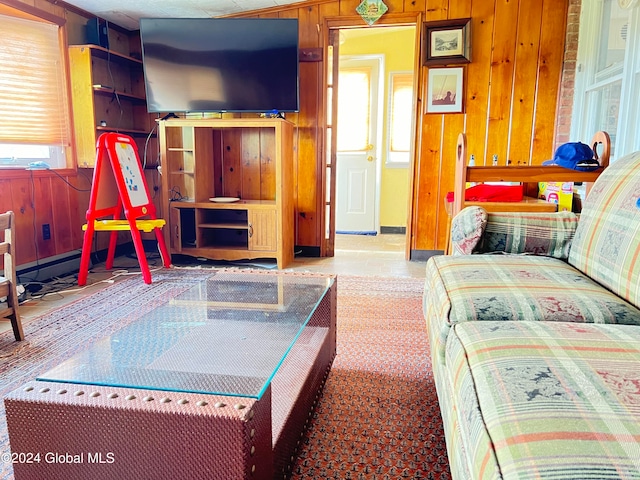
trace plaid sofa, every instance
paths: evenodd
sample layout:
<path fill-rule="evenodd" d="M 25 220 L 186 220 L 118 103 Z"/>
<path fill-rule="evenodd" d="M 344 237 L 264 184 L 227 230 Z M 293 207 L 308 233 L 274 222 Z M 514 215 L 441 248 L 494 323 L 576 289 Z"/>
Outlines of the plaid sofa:
<path fill-rule="evenodd" d="M 640 151 L 613 162 L 595 182 L 579 216 L 569 213 L 533 214 L 490 214 L 478 207 L 467 207 L 452 221 L 453 256 L 433 256 L 427 263 L 423 306 L 431 348 L 433 370 L 444 424 L 453 479 L 640 479 L 640 196 Z"/>

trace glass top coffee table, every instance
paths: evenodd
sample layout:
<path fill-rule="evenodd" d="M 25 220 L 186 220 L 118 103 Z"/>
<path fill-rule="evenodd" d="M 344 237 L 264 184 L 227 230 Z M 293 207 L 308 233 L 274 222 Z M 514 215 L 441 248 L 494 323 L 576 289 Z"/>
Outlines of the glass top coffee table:
<path fill-rule="evenodd" d="M 336 277 L 325 275 L 245 272 L 218 272 L 149 312 L 12 393 L 5 401 L 12 451 L 86 452 L 82 463 L 49 463 L 13 466 L 16 473 L 43 478 L 93 476 L 104 470 L 112 478 L 153 477 L 152 473 L 175 472 L 174 478 L 280 478 L 287 475 L 293 452 L 335 356 Z M 111 459 L 112 463 L 87 462 L 90 453 Z M 149 444 L 161 449 L 161 454 L 148 448 Z M 30 430 L 29 438 L 21 433 Z"/>

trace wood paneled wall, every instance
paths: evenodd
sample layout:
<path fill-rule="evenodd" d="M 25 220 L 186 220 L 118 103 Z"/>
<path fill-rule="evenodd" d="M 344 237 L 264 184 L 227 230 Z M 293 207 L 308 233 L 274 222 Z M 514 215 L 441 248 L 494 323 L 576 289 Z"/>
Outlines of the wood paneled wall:
<path fill-rule="evenodd" d="M 420 97 L 416 131 L 417 144 L 414 164 L 410 250 L 443 250 L 447 220 L 443 198 L 453 187 L 456 137 L 461 130 L 467 132 L 469 153 L 475 155 L 476 164 L 490 164 L 495 153 L 499 164 L 539 164 L 552 155 L 565 37 L 568 0 L 384 0 L 389 8 L 388 16 L 401 13 L 422 12 L 424 21 L 472 17 L 472 62 L 466 66 L 464 96 L 465 112 L 461 114 L 424 114 Z M 0 210 L 12 209 L 18 213 L 18 265 L 80 248 L 88 194 L 75 191 L 53 173 L 39 172 L 10 176 L 0 171 Z M 320 247 L 323 235 L 322 231 L 324 166 L 326 158 L 323 135 L 325 122 L 324 116 L 323 61 L 300 63 L 300 113 L 286 117 L 297 125 L 295 141 L 296 157 L 294 164 L 296 220 L 296 246 Z M 286 7 L 280 7 L 243 15 L 267 17 L 294 17 L 300 20 L 300 48 L 323 48 L 325 20 L 353 16 L 360 0 L 313 0 Z M 81 31 L 82 18 L 75 12 L 46 0 L 15 0 L 67 18 L 70 32 Z M 63 178 L 80 189 L 87 189 L 87 180 L 74 172 L 65 172 Z M 426 92 L 427 69 L 423 66 L 418 73 L 419 92 Z M 51 224 L 52 240 L 42 240 L 41 226 L 44 222 Z M 146 171 L 150 186 L 156 184 L 154 171 Z"/>
<path fill-rule="evenodd" d="M 410 250 L 440 250 L 444 248 L 447 222 L 444 200 L 446 193 L 453 190 L 456 140 L 459 132 L 466 131 L 470 154 L 474 154 L 477 164 L 492 164 L 493 155 L 497 155 L 498 164 L 538 164 L 551 157 L 554 142 L 556 110 L 563 60 L 568 0 L 386 0 L 389 15 L 422 11 L 424 21 L 472 17 L 472 62 L 465 67 L 464 103 L 465 111 L 460 114 L 425 114 L 421 97 L 418 107 L 416 156 L 413 171 L 413 187 Z M 301 110 L 292 120 L 299 126 L 297 142 L 297 245 L 319 245 L 321 240 L 320 217 L 323 207 L 320 191 L 325 154 L 322 136 L 324 121 L 322 107 L 325 100 L 322 88 L 322 65 L 318 63 L 301 63 Z M 323 47 L 323 27 L 326 20 L 341 17 L 353 17 L 360 0 L 318 0 L 270 10 L 253 16 L 297 17 L 300 22 L 300 47 Z M 428 68 L 423 66 L 418 74 L 420 96 L 426 91 Z"/>
<path fill-rule="evenodd" d="M 70 186 L 80 189 L 90 188 L 90 180 L 84 181 L 75 175 L 55 176 L 41 170 L 33 170 L 24 175 L 9 177 L 6 173 L 0 171 L 0 211 L 13 210 L 16 218 L 16 248 L 17 264 L 20 265 L 53 256 L 80 248 L 82 243 L 82 232 L 78 226 L 80 215 L 79 210 L 79 192 Z M 43 240 L 42 224 L 50 224 L 51 239 Z"/>
<path fill-rule="evenodd" d="M 422 140 L 416 166 L 413 226 L 413 249 L 442 249 L 446 225 L 446 214 L 443 210 L 443 196 L 453 189 L 456 138 L 460 131 L 466 131 L 468 142 L 468 153 L 474 155 L 477 165 L 491 165 L 495 154 L 499 165 L 518 164 L 538 164 L 552 156 L 558 91 L 560 83 L 568 1 L 537 0 L 451 1 L 456 7 L 456 16 L 470 16 L 472 20 L 472 61 L 466 69 L 465 114 L 427 115 L 422 117 L 421 133 Z M 433 19 L 427 11 L 427 20 Z"/>

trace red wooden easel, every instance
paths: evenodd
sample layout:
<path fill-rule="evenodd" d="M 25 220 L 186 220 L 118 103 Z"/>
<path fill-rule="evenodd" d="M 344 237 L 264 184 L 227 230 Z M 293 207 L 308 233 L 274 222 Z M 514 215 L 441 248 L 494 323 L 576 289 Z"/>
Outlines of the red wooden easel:
<path fill-rule="evenodd" d="M 143 246 L 140 231 L 149 232 L 154 231 L 157 239 L 160 253 L 164 267 L 168 268 L 171 264 L 170 258 L 161 229 L 166 224 L 165 220 L 157 218 L 155 208 L 149 197 L 147 184 L 142 171 L 136 144 L 130 136 L 113 132 L 102 134 L 97 141 L 95 166 L 88 210 L 86 211 L 87 224 L 83 226 L 84 236 L 78 279 L 78 285 L 86 285 L 89 266 L 92 241 L 95 231 L 111 231 L 106 264 L 107 270 L 113 267 L 118 231 L 130 230 L 136 254 L 138 258 L 144 282 L 150 285 L 151 276 Z M 121 218 L 123 212 L 125 219 Z"/>

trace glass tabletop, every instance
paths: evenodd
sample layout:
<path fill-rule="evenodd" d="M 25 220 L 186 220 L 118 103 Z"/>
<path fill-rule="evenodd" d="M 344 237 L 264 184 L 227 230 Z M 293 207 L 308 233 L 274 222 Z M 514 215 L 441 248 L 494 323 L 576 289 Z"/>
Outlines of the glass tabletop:
<path fill-rule="evenodd" d="M 306 340 L 324 338 L 327 328 L 306 325 L 332 283 L 334 278 L 324 277 L 228 273 L 216 273 L 121 329 L 39 377 L 40 380 L 91 385 L 139 388 L 260 398 L 283 361 L 304 330 Z"/>

